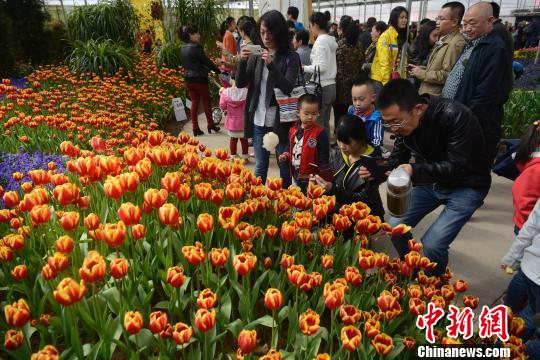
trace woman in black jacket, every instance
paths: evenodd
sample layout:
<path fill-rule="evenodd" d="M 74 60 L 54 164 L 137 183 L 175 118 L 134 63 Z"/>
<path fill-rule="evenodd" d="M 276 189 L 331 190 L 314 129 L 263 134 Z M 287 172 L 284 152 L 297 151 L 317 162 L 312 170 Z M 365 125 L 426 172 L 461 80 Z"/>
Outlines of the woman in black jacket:
<path fill-rule="evenodd" d="M 379 192 L 379 186 L 385 179 L 376 179 L 367 181 L 360 177 L 358 173 L 359 168 L 372 158 L 382 158 L 380 150 L 369 143 L 363 121 L 354 115 L 344 115 L 340 120 L 336 132 L 338 147 L 333 154 L 332 169 L 334 173 L 334 178 L 333 182 L 327 182 L 317 175 L 311 178 L 312 180 L 326 189 L 326 194 L 336 196 L 336 209 L 338 209 L 343 205 L 361 201 L 365 203 L 370 207 L 372 215 L 379 216 L 383 221 L 384 213 L 384 209 Z"/>
<path fill-rule="evenodd" d="M 221 129 L 215 125 L 213 121 L 208 80 L 208 71 L 211 70 L 218 75 L 221 72 L 218 68 L 206 55 L 200 43 L 200 35 L 196 25 L 189 25 L 180 28 L 179 33 L 181 40 L 186 44 L 181 47 L 181 56 L 182 64 L 185 70 L 185 79 L 190 99 L 192 103 L 191 112 L 191 118 L 193 126 L 193 136 L 205 135 L 199 127 L 197 119 L 199 102 L 202 100 L 208 125 L 207 129 L 210 134 L 212 130 L 217 132 Z"/>
<path fill-rule="evenodd" d="M 279 110 L 273 88 L 277 88 L 289 95 L 296 83 L 300 67 L 300 60 L 298 54 L 292 50 L 286 20 L 280 12 L 273 10 L 264 14 L 260 19 L 259 27 L 263 47 L 260 54 L 253 54 L 247 45 L 242 45 L 236 76 L 236 84 L 238 88 L 248 87 L 248 91 L 244 119 L 244 130 L 246 138 L 253 138 L 253 143 L 255 155 L 255 175 L 260 177 L 265 184 L 268 170 L 270 153 L 263 146 L 263 138 L 265 134 L 273 131 L 279 136 L 279 143 L 275 149 L 277 158 L 284 152 L 288 151 L 288 132 L 294 122 L 286 123 L 280 123 Z M 288 163 L 278 162 L 284 187 L 288 187 L 291 183 L 290 169 Z"/>

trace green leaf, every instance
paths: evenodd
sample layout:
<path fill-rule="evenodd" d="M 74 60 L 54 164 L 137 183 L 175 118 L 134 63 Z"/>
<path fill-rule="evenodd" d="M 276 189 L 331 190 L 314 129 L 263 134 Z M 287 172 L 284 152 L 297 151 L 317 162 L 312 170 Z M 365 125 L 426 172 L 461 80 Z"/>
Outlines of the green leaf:
<path fill-rule="evenodd" d="M 246 297 L 245 291 L 242 286 L 239 282 L 231 278 L 229 278 L 229 281 L 233 288 L 236 292 L 239 298 L 242 299 Z"/>
<path fill-rule="evenodd" d="M 288 317 L 290 308 L 287 304 L 287 306 L 285 306 L 281 309 L 280 310 L 278 314 L 278 318 L 277 320 L 278 324 L 280 324 Z"/>
<path fill-rule="evenodd" d="M 227 328 L 228 332 L 229 330 L 236 339 L 243 328 L 244 324 L 242 320 L 240 319 L 238 319 L 228 324 Z"/>
<path fill-rule="evenodd" d="M 163 309 L 168 310 L 169 308 L 169 301 L 161 301 L 154 305 L 155 310 L 156 309 Z"/>
<path fill-rule="evenodd" d="M 270 315 L 266 315 L 253 321 L 245 326 L 245 329 L 252 329 L 256 327 L 258 325 L 260 325 L 271 328 L 277 326 L 277 324 L 275 323 Z"/>
<path fill-rule="evenodd" d="M 251 301 L 252 307 L 256 302 L 257 300 L 260 295 L 259 290 L 263 282 L 266 278 L 268 274 L 269 270 L 267 270 L 261 274 L 258 278 L 253 287 L 250 291 L 251 295 Z"/>
<path fill-rule="evenodd" d="M 106 300 L 109 307 L 113 313 L 118 315 L 120 311 L 120 307 L 121 295 L 119 291 L 116 287 L 112 287 L 110 288 L 105 290 L 101 292 L 101 296 L 103 296 Z"/>
<path fill-rule="evenodd" d="M 220 302 L 221 304 L 219 314 L 221 317 L 223 322 L 226 323 L 229 321 L 231 315 L 232 309 L 232 303 L 231 298 L 229 293 L 227 293 L 221 298 Z"/>
<path fill-rule="evenodd" d="M 153 335 L 150 331 L 149 329 L 145 329 L 143 328 L 135 335 L 131 335 L 128 339 L 134 343 L 134 344 L 138 343 L 139 348 L 139 352 L 142 352 L 144 350 L 152 350 L 157 344 L 156 340 Z"/>

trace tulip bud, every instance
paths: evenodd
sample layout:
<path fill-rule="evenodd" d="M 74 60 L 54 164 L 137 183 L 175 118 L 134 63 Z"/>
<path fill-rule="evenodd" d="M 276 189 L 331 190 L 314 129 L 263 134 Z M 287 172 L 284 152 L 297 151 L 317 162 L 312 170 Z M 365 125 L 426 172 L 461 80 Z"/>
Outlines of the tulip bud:
<path fill-rule="evenodd" d="M 100 219 L 99 218 L 96 214 L 92 213 L 89 213 L 84 220 L 85 227 L 90 231 L 92 230 L 96 230 L 98 227 L 100 223 Z"/>
<path fill-rule="evenodd" d="M 356 351 L 359 346 L 362 339 L 361 333 L 359 329 L 352 325 L 346 325 L 341 330 L 341 335 L 342 345 L 344 349 L 350 352 Z"/>
<path fill-rule="evenodd" d="M 141 215 L 141 209 L 137 206 L 129 202 L 122 204 L 118 210 L 118 214 L 119 218 L 123 221 L 126 226 L 135 225 L 140 221 Z"/>
<path fill-rule="evenodd" d="M 58 285 L 54 293 L 54 297 L 56 301 L 65 306 L 68 306 L 80 301 L 84 296 L 86 292 L 86 286 L 84 280 L 78 283 L 74 280 L 70 278 L 64 278 Z"/>
<path fill-rule="evenodd" d="M 200 331 L 204 333 L 214 328 L 216 320 L 216 313 L 214 309 L 210 311 L 206 309 L 202 308 L 196 312 L 195 319 L 195 325 Z"/>
<path fill-rule="evenodd" d="M 212 266 L 219 268 L 223 267 L 226 264 L 229 257 L 229 252 L 228 248 L 219 249 L 215 248 L 212 248 L 210 254 L 210 260 L 212 264 Z"/>
<path fill-rule="evenodd" d="M 143 224 L 136 224 L 131 227 L 131 233 L 134 240 L 138 240 L 144 238 L 145 234 L 145 228 Z"/>
<path fill-rule="evenodd" d="M 189 342 L 194 333 L 194 331 L 192 327 L 180 322 L 174 325 L 173 330 L 173 339 L 176 343 L 177 344 L 181 346 L 182 345 Z"/>
<path fill-rule="evenodd" d="M 197 227 L 203 234 L 212 230 L 213 228 L 213 216 L 207 213 L 203 213 L 198 216 L 197 221 Z"/>
<path fill-rule="evenodd" d="M 5 338 L 4 347 L 7 349 L 11 351 L 15 351 L 17 349 L 23 344 L 24 340 L 24 336 L 22 331 L 20 330 L 11 329 L 5 332 Z"/>
<path fill-rule="evenodd" d="M 389 335 L 382 333 L 380 334 L 379 334 L 371 341 L 373 346 L 375 350 L 379 355 L 384 356 L 388 355 L 394 348 L 393 342 L 392 338 Z"/>
<path fill-rule="evenodd" d="M 264 301 L 265 305 L 268 309 L 272 311 L 280 309 L 283 304 L 284 299 L 282 293 L 277 289 L 273 288 L 269 288 L 266 293 L 265 296 Z"/>
<path fill-rule="evenodd" d="M 343 305 L 340 309 L 340 317 L 345 325 L 353 325 L 360 321 L 362 315 L 359 309 L 352 305 Z"/>
<path fill-rule="evenodd" d="M 197 304 L 199 308 L 210 309 L 216 306 L 218 300 L 217 295 L 207 288 L 202 291 L 199 295 L 197 300 Z"/>
<path fill-rule="evenodd" d="M 124 319 L 124 327 L 127 332 L 131 334 L 136 334 L 140 331 L 143 326 L 143 319 L 141 314 L 137 311 L 129 311 L 125 314 Z"/>
<path fill-rule="evenodd" d="M 181 267 L 177 266 L 173 266 L 175 267 L 170 267 L 167 272 L 167 282 L 171 285 L 176 288 L 178 288 L 182 286 L 185 280 L 184 271 Z"/>
<path fill-rule="evenodd" d="M 150 312 L 149 330 L 154 334 L 159 333 L 165 330 L 167 326 L 168 322 L 168 318 L 167 314 L 160 311 L 156 311 L 151 313 Z"/>
<path fill-rule="evenodd" d="M 27 266 L 23 264 L 24 265 L 18 265 L 13 268 L 11 272 L 11 274 L 12 278 L 16 281 L 24 281 L 22 280 L 26 279 L 28 273 L 27 268 Z"/>
<path fill-rule="evenodd" d="M 118 258 L 116 258 L 111 261 L 109 265 L 110 271 L 111 276 L 115 279 L 117 280 L 122 278 L 127 274 L 129 267 L 129 265 L 126 259 Z"/>
<path fill-rule="evenodd" d="M 7 324 L 14 327 L 21 327 L 25 325 L 29 321 L 30 317 L 30 311 L 27 303 L 25 299 L 20 299 L 17 301 L 10 305 L 9 304 L 4 306 L 4 312 Z"/>
<path fill-rule="evenodd" d="M 206 258 L 206 254 L 200 242 L 196 242 L 196 244 L 182 247 L 182 253 L 185 259 L 191 264 L 195 266 L 197 266 L 202 263 L 205 259 Z"/>
<path fill-rule="evenodd" d="M 302 313 L 299 317 L 299 327 L 303 334 L 307 336 L 313 335 L 317 332 L 319 328 L 320 320 L 319 314 L 309 308 L 306 312 Z"/>
<path fill-rule="evenodd" d="M 257 334 L 256 330 L 241 330 L 239 335 L 238 338 L 238 345 L 241 350 L 244 354 L 249 354 L 254 351 L 255 348 L 257 344 Z"/>

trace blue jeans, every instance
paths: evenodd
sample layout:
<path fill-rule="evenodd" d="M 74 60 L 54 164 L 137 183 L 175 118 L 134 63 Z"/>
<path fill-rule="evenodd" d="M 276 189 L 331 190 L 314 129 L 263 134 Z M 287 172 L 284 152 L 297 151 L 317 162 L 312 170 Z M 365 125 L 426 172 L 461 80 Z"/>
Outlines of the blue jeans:
<path fill-rule="evenodd" d="M 273 127 L 265 127 L 254 125 L 253 140 L 253 144 L 255 155 L 255 176 L 260 177 L 265 185 L 268 172 L 270 155 L 270 152 L 263 148 L 263 138 L 265 134 L 273 131 Z M 289 163 L 281 163 L 277 161 L 280 172 L 280 176 L 283 180 L 283 188 L 288 188 L 291 184 L 291 177 Z M 276 147 L 276 158 L 278 159 L 280 154 L 289 151 L 289 144 L 280 142 Z"/>
<path fill-rule="evenodd" d="M 444 209 L 438 217 L 421 238 L 424 255 L 438 264 L 433 270 L 425 272 L 429 275 L 440 275 L 445 272 L 448 261 L 449 246 L 478 207 L 482 205 L 488 191 L 479 191 L 469 187 L 451 188 L 444 188 L 437 185 L 423 185 L 414 187 L 412 191 L 409 208 L 404 216 L 400 218 L 391 217 L 389 223 L 392 227 L 402 223 L 414 227 L 428 214 L 441 205 L 445 205 Z M 413 235 L 409 233 L 401 236 L 393 236 L 391 239 L 402 260 L 409 251 L 407 242 Z"/>

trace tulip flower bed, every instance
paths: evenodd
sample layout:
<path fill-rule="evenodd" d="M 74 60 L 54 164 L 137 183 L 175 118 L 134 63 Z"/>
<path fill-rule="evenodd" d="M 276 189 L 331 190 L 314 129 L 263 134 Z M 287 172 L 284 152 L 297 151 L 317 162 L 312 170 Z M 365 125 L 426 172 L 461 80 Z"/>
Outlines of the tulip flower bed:
<path fill-rule="evenodd" d="M 393 229 L 368 213 L 370 209 L 360 202 L 335 209 L 335 199 L 323 194 L 322 188 L 310 185 L 308 198 L 295 188 L 281 189 L 281 179 L 269 179 L 266 187 L 240 162 L 227 162 L 228 152 L 218 148 L 214 154 L 183 132 L 178 138 L 153 130 L 139 146 L 124 149 L 122 157 L 81 150 L 68 141 L 61 144 L 62 153 L 69 157 L 66 174 L 42 170 L 30 172 L 33 188 L 5 192 L 2 197 L 8 209 L 1 210 L 0 283 L 6 320 L 0 327 L 5 334 L 4 349 L 14 358 L 26 358 L 38 348 L 68 356 L 102 358 L 162 355 L 176 357 L 211 359 L 238 351 L 238 357 L 269 352 L 264 359 L 290 355 L 305 359 L 313 358 L 320 352 L 330 353 L 335 358 L 347 358 L 351 353 L 362 358 L 408 358 L 415 343 L 426 342 L 415 324 L 415 316 L 424 313 L 427 300 L 445 307 L 459 302 L 475 308 L 479 300 L 471 295 L 459 296 L 468 286 L 461 280 L 445 286 L 442 281 L 450 280 L 450 271 L 442 278 L 427 277 L 423 271 L 435 265 L 419 254 L 422 245 L 411 240 L 412 251 L 403 262 L 367 249 L 368 243 L 388 234 L 410 230 L 403 224 Z M 436 330 L 437 340 L 448 343 L 456 341 L 445 337 L 442 322 Z M 353 239 L 344 239 L 344 232 L 354 231 Z M 481 341 L 476 335 L 469 342 Z"/>

